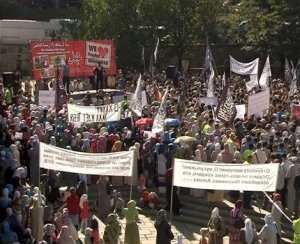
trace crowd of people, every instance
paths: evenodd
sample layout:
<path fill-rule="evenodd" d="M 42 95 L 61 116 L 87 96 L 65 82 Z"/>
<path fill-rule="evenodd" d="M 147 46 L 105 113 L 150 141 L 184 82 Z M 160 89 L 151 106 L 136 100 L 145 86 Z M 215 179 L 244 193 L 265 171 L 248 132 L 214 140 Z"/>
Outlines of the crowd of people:
<path fill-rule="evenodd" d="M 213 210 L 208 226 L 207 237 L 208 243 L 222 243 L 223 236 L 229 233 L 230 243 L 255 243 L 259 240 L 267 244 L 274 244 L 281 235 L 282 210 L 294 219 L 294 243 L 300 243 L 300 221 L 299 217 L 300 185 L 300 120 L 292 116 L 290 107 L 291 103 L 298 104 L 299 96 L 288 96 L 287 82 L 280 80 L 273 80 L 270 84 L 271 95 L 270 107 L 263 117 L 246 116 L 242 119 L 237 118 L 230 124 L 216 120 L 215 107 L 198 102 L 200 97 L 206 97 L 207 86 L 199 77 L 190 75 L 179 75 L 173 80 L 168 79 L 163 71 L 155 77 L 145 74 L 143 78 L 143 88 L 146 92 L 148 105 L 144 106 L 141 117 L 130 111 L 130 95 L 125 95 L 122 104 L 123 114 L 132 114 L 131 118 L 125 118 L 118 122 L 91 124 L 85 124 L 78 128 L 67 121 L 67 107 L 64 103 L 59 111 L 54 107 L 41 107 L 32 101 L 38 101 L 29 85 L 13 94 L 6 86 L 1 92 L 0 127 L 0 147 L 1 153 L 0 166 L 2 195 L 0 199 L 0 243 L 47 243 L 70 244 L 77 243 L 80 238 L 79 231 L 85 234 L 85 243 L 117 243 L 121 232 L 119 218 L 126 217 L 125 244 L 140 244 L 138 225 L 138 207 L 149 207 L 158 210 L 155 225 L 157 232 L 157 244 L 170 243 L 174 237 L 168 222 L 166 210 L 170 211 L 171 196 L 173 196 L 173 215 L 180 215 L 181 202 L 178 193 L 181 190 L 174 187 L 172 192 L 173 161 L 175 157 L 205 162 L 239 163 L 250 164 L 279 164 L 279 174 L 276 191 L 272 196 L 280 210 L 273 205 L 270 214 L 265 216 L 265 226 L 257 232 L 255 225 L 243 212 L 243 208 L 252 209 L 252 197 L 262 197 L 252 192 L 230 192 L 189 189 L 189 194 L 196 198 L 205 198 L 212 204 L 223 201 L 225 197 L 235 202 L 235 208 L 231 211 L 231 226 L 225 227 L 217 208 Z M 70 150 L 94 153 L 103 153 L 125 151 L 134 148 L 136 152 L 137 168 L 132 181 L 140 197 L 135 201 L 131 200 L 126 205 L 118 186 L 130 185 L 131 181 L 125 177 L 114 177 L 91 176 L 39 169 L 39 141 Z M 166 118 L 172 118 L 179 123 L 166 123 L 164 132 L 160 134 L 151 133 L 152 121 L 158 110 L 163 94 L 168 86 L 169 90 L 166 102 Z M 246 92 L 245 80 L 231 79 L 230 84 L 235 104 L 247 104 L 247 96 L 258 91 Z M 134 92 L 138 75 L 137 71 L 118 75 L 117 87 L 129 94 Z M 99 223 L 96 217 L 92 217 L 91 204 L 88 197 L 88 188 L 92 186 L 96 186 L 97 192 L 96 210 L 94 214 L 106 224 L 103 236 L 99 233 Z M 95 104 L 88 93 L 81 103 L 87 105 L 96 105 L 108 104 L 112 102 L 108 93 L 100 91 Z M 166 187 L 167 206 L 161 206 L 159 190 Z M 217 81 L 215 92 L 216 98 L 221 96 L 221 86 Z M 135 123 L 142 118 L 149 118 L 149 122 L 142 125 Z M 71 97 L 67 98 L 69 103 L 75 103 Z M 50 85 L 51 89 L 56 86 Z M 207 240 L 203 238 L 202 243 Z"/>

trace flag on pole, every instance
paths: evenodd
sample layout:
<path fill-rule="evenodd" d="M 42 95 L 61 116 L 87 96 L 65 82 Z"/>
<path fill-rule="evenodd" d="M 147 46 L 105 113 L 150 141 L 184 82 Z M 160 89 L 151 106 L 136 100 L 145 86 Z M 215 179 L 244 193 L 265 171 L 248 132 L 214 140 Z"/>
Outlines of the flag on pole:
<path fill-rule="evenodd" d="M 217 119 L 218 119 L 224 122 L 232 122 L 235 117 L 236 113 L 236 108 L 231 93 L 229 86 L 227 86 L 223 91 L 223 92 L 219 106 L 218 104 L 216 115 L 217 113 Z"/>
<path fill-rule="evenodd" d="M 145 50 L 144 46 L 142 46 L 141 59 L 144 71 L 145 71 Z"/>
<path fill-rule="evenodd" d="M 158 37 L 157 42 L 153 55 L 154 53 L 154 64 L 158 63 L 157 62 L 158 51 L 159 41 L 160 41 Z"/>
<path fill-rule="evenodd" d="M 226 76 L 224 71 L 222 78 L 221 90 L 222 89 L 223 90 L 225 88 L 226 84 Z"/>
<path fill-rule="evenodd" d="M 130 106 L 131 110 L 135 112 L 138 116 L 140 116 L 142 115 L 143 103 L 142 86 L 142 79 L 141 74 L 140 74 L 138 79 L 136 89 L 130 102 Z"/>
<path fill-rule="evenodd" d="M 289 97 L 290 97 L 298 93 L 297 82 L 297 73 L 295 68 L 293 68 L 292 73 L 292 80 L 290 84 Z"/>
<path fill-rule="evenodd" d="M 269 85 L 269 80 L 271 77 L 272 76 L 270 63 L 269 56 L 268 56 L 265 63 L 262 73 L 259 80 L 259 85 L 262 87 L 268 87 Z"/>
<path fill-rule="evenodd" d="M 206 50 L 204 64 L 204 66 L 201 73 L 201 76 L 207 83 L 210 77 L 210 73 L 212 72 L 210 72 L 213 61 L 212 54 L 211 50 L 208 44 L 207 43 Z"/>
<path fill-rule="evenodd" d="M 152 77 L 154 76 L 154 71 L 153 58 L 153 54 L 150 55 L 149 68 L 149 72 Z"/>
<path fill-rule="evenodd" d="M 169 90 L 169 88 L 167 88 L 162 99 L 159 109 L 156 115 L 155 116 L 153 123 L 152 129 L 152 133 L 160 133 L 164 131 L 164 121 L 166 117 L 166 101 Z"/>
<path fill-rule="evenodd" d="M 212 63 L 210 63 L 210 67 L 209 72 L 210 73 L 207 86 L 207 97 L 214 97 L 214 87 L 215 73 L 213 68 Z"/>
<path fill-rule="evenodd" d="M 286 57 L 285 59 L 285 70 L 284 77 L 287 82 L 291 82 L 293 78 L 292 67 L 292 66 L 288 59 Z"/>

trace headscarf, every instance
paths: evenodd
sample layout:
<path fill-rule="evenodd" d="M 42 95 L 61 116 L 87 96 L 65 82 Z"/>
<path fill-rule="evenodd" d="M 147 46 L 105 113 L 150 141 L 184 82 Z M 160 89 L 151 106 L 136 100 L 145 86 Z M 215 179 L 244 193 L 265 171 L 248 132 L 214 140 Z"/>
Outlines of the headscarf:
<path fill-rule="evenodd" d="M 219 218 L 220 217 L 219 213 L 219 209 L 220 208 L 216 207 L 212 210 L 211 215 L 211 219 L 215 218 Z"/>
<path fill-rule="evenodd" d="M 82 210 L 83 208 L 83 203 L 87 201 L 88 201 L 88 197 L 87 194 L 83 194 L 80 198 L 80 202 L 79 205 Z"/>
<path fill-rule="evenodd" d="M 112 152 L 117 152 L 121 151 L 122 147 L 122 142 L 120 140 L 116 140 L 118 141 L 115 141 L 112 148 Z"/>
<path fill-rule="evenodd" d="M 277 233 L 277 228 L 274 221 L 272 216 L 271 214 L 267 214 L 264 219 L 265 223 L 265 227 L 267 227 L 271 232 L 276 233 Z"/>
<path fill-rule="evenodd" d="M 251 244 L 253 243 L 254 235 L 254 231 L 252 222 L 250 218 L 246 218 L 245 223 L 245 236 L 246 242 L 247 244 Z"/>
<path fill-rule="evenodd" d="M 160 209 L 157 214 L 156 217 L 155 222 L 155 226 L 159 226 L 161 223 L 165 221 L 166 223 L 167 221 L 167 213 L 164 209 Z"/>
<path fill-rule="evenodd" d="M 124 209 L 126 220 L 127 223 L 132 223 L 136 222 L 138 215 L 138 211 L 136 207 L 136 202 L 134 200 L 130 200 L 127 204 L 127 208 Z"/>
<path fill-rule="evenodd" d="M 50 141 L 50 145 L 56 146 L 56 138 L 53 136 L 51 136 Z"/>
<path fill-rule="evenodd" d="M 76 243 L 74 239 L 73 239 L 68 226 L 62 226 L 62 228 L 58 236 L 58 244 L 71 244 Z"/>

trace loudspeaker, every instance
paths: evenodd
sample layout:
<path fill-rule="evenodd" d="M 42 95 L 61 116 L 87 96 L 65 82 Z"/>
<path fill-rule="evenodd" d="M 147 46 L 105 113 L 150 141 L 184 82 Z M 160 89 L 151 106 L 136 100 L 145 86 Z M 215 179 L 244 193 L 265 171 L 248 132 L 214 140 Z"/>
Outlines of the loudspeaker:
<path fill-rule="evenodd" d="M 177 70 L 176 66 L 172 65 L 169 65 L 166 70 L 166 73 L 167 79 L 172 79 L 173 81 L 176 77 Z"/>

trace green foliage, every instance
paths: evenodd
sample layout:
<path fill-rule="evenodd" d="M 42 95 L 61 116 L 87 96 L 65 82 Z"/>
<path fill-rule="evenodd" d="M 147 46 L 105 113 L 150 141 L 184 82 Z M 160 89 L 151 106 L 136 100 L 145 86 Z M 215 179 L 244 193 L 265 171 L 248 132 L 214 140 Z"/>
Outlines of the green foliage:
<path fill-rule="evenodd" d="M 298 0 L 242 0 L 237 3 L 228 5 L 229 14 L 223 17 L 222 21 L 226 30 L 227 37 L 227 41 L 234 43 L 240 44 L 245 48 L 254 49 L 260 51 L 271 51 L 279 53 L 292 54 L 299 45 L 300 37 L 300 4 Z"/>

